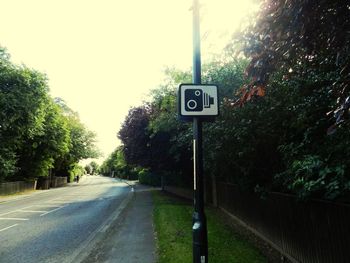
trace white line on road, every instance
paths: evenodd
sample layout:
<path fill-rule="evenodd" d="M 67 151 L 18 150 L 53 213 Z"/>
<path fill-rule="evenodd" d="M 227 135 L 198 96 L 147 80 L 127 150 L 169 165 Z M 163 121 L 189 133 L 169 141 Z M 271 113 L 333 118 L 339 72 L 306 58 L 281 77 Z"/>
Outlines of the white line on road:
<path fill-rule="evenodd" d="M 25 218 L 8 218 L 2 217 L 4 218 L 0 218 L 0 220 L 11 220 L 26 221 L 30 219 Z"/>
<path fill-rule="evenodd" d="M 18 225 L 19 224 L 16 224 L 12 225 L 8 227 L 1 229 L 0 228 L 0 232 L 1 232 L 14 227 Z"/>
<path fill-rule="evenodd" d="M 29 206 L 19 209 L 20 210 L 24 210 L 32 207 L 34 206 L 32 205 L 30 206 Z M 17 210 L 17 211 L 18 211 L 18 210 Z"/>
<path fill-rule="evenodd" d="M 60 204 L 68 204 L 66 203 L 70 204 L 72 202 L 66 201 L 56 201 L 52 200 L 54 201 L 49 201 L 46 203 Z"/>
<path fill-rule="evenodd" d="M 64 207 L 66 206 L 62 206 L 60 207 L 59 207 L 50 211 L 44 213 L 39 216 L 43 216 L 56 211 L 63 208 Z"/>
<path fill-rule="evenodd" d="M 52 204 L 54 205 L 34 205 L 37 207 L 50 207 L 48 208 L 53 207 L 61 207 L 63 206 Z"/>
<path fill-rule="evenodd" d="M 18 212 L 31 213 L 44 213 L 48 211 L 46 211 L 32 210 L 18 210 Z"/>
<path fill-rule="evenodd" d="M 18 212 L 21 210 L 19 209 L 15 209 L 17 210 L 12 210 L 12 211 L 1 214 L 0 213 L 0 217 L 6 215 Z M 28 206 L 21 209 L 24 209 L 22 210 L 29 208 L 33 206 Z"/>
<path fill-rule="evenodd" d="M 47 193 L 53 190 L 42 190 L 40 191 L 36 191 L 27 195 L 17 196 L 19 197 L 8 199 L 10 200 L 0 201 L 0 203 L 7 203 L 14 202 L 19 200 L 23 200 L 32 198 L 34 196 L 41 194 Z"/>
<path fill-rule="evenodd" d="M 17 212 L 17 210 L 13 210 L 15 211 L 12 211 L 1 214 L 0 215 L 1 216 L 7 215 L 13 213 Z"/>

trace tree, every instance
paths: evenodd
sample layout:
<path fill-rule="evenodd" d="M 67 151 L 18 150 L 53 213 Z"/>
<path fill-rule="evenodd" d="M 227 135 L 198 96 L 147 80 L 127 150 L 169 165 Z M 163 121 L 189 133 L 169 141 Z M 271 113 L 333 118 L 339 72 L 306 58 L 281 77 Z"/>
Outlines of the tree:
<path fill-rule="evenodd" d="M 99 153 L 94 144 L 95 140 L 95 134 L 88 130 L 80 121 L 78 115 L 69 108 L 62 99 L 52 99 L 48 93 L 47 76 L 25 66 L 18 66 L 11 63 L 10 56 L 5 49 L 0 47 L 0 167 L 0 181 L 31 179 L 48 175 L 50 169 L 57 174 L 66 176 L 82 172 L 77 164 L 81 159 L 98 157 Z"/>
<path fill-rule="evenodd" d="M 47 175 L 50 168 L 52 168 L 55 158 L 59 155 L 67 152 L 68 136 L 68 132 L 65 127 L 65 123 L 61 117 L 59 109 L 55 106 L 48 94 L 48 88 L 46 76 L 36 71 L 30 69 L 24 66 L 16 66 L 10 62 L 10 56 L 6 53 L 5 49 L 0 49 L 0 117 L 1 121 L 0 132 L 0 178 L 9 180 L 38 177 Z"/>
<path fill-rule="evenodd" d="M 183 71 L 173 68 L 167 68 L 165 72 L 165 80 L 159 88 L 152 91 L 150 102 L 151 113 L 148 128 L 150 135 L 150 145 L 151 163 L 149 167 L 151 173 L 155 173 L 159 175 L 163 175 L 168 183 L 172 182 L 179 185 L 191 185 L 190 181 L 192 168 L 191 153 L 190 149 L 191 143 L 191 136 L 188 123 L 183 123 L 179 122 L 176 108 L 177 106 L 177 89 L 180 83 L 188 83 L 191 79 L 191 75 L 189 71 Z"/>
<path fill-rule="evenodd" d="M 130 136 L 133 132 L 133 128 L 140 127 L 134 123 L 140 123 L 139 119 L 141 114 L 136 115 L 134 112 L 127 117 L 120 134 L 129 135 L 128 140 L 133 143 L 125 144 L 126 140 L 122 140 L 126 149 L 131 145 L 133 145 L 134 152 L 140 151 L 147 156 L 147 162 L 141 162 L 136 155 L 132 164 L 150 169 L 151 173 L 166 175 L 166 180 L 173 183 L 184 186 L 190 186 L 192 178 L 192 147 L 191 149 L 192 131 L 190 125 L 186 123 L 179 122 L 176 109 L 176 99 L 177 89 L 180 83 L 190 82 L 191 76 L 190 71 L 182 71 L 172 68 L 167 68 L 165 72 L 166 76 L 164 82 L 159 88 L 152 91 L 150 101 L 146 103 L 147 107 L 147 117 L 143 119 L 142 128 L 138 128 L 138 131 L 147 131 L 140 134 Z M 233 91 L 237 89 L 243 82 L 242 72 L 246 62 L 242 60 L 228 60 L 223 64 L 219 59 L 203 66 L 203 82 L 216 83 L 220 85 L 220 98 L 233 97 Z M 211 155 L 212 159 L 206 158 L 212 164 L 217 162 L 215 154 L 211 148 L 215 142 L 220 141 L 215 138 L 211 137 L 206 143 L 208 151 Z M 205 132 L 212 133 L 208 125 Z M 213 166 L 209 166 L 207 171 L 211 171 Z M 142 136 L 143 140 L 142 143 L 138 141 Z M 130 159 L 126 158 L 127 163 L 130 163 Z M 228 155 L 227 152 L 222 156 Z"/>
<path fill-rule="evenodd" d="M 84 167 L 84 168 L 86 172 L 86 173 L 91 175 L 93 170 L 92 166 L 89 164 Z"/>
<path fill-rule="evenodd" d="M 125 120 L 118 134 L 119 139 L 123 142 L 123 150 L 126 162 L 132 165 L 146 167 L 148 167 L 150 162 L 149 145 L 149 134 L 147 129 L 149 122 L 149 109 L 148 105 L 141 106 L 130 109 L 128 115 Z"/>
<path fill-rule="evenodd" d="M 53 102 L 51 98 L 49 98 L 45 106 L 45 116 L 43 121 L 44 125 L 42 133 L 37 135 L 31 139 L 26 140 L 27 144 L 24 145 L 20 154 L 21 157 L 18 163 L 26 175 L 31 177 L 48 176 L 49 170 L 54 168 L 55 160 L 68 153 L 69 152 L 70 136 L 66 121 L 62 115 L 60 108 Z"/>
<path fill-rule="evenodd" d="M 109 176 L 113 175 L 122 178 L 127 178 L 129 174 L 132 170 L 132 167 L 126 163 L 125 156 L 124 158 L 123 146 L 118 146 L 103 163 L 100 168 L 100 172 L 104 175 Z"/>
<path fill-rule="evenodd" d="M 250 63 L 246 70 L 246 74 L 250 79 L 250 83 L 242 87 L 241 92 L 242 96 L 239 102 L 241 104 L 249 100 L 255 95 L 263 96 L 270 81 L 277 71 L 280 79 L 301 78 L 307 78 L 313 82 L 315 91 L 322 87 L 328 87 L 328 91 L 334 97 L 331 104 L 336 122 L 328 131 L 333 134 L 336 126 L 341 126 L 344 122 L 344 118 L 348 118 L 348 112 L 350 105 L 348 78 L 350 71 L 350 54 L 349 50 L 350 42 L 350 34 L 346 33 L 350 31 L 350 4 L 346 1 L 313 1 L 305 0 L 301 1 L 263 0 L 261 11 L 257 16 L 256 21 L 244 32 L 242 37 L 233 41 L 235 43 L 243 43 L 245 55 L 251 59 Z"/>
<path fill-rule="evenodd" d="M 99 166 L 97 163 L 98 162 L 93 161 L 92 162 L 91 161 L 89 165 L 92 169 L 91 174 L 94 175 L 94 174 L 98 174 Z"/>
<path fill-rule="evenodd" d="M 73 169 L 75 169 L 77 163 L 81 160 L 91 158 L 95 158 L 99 157 L 100 153 L 95 145 L 95 141 L 96 135 L 92 132 L 87 129 L 81 122 L 79 118 L 78 114 L 73 111 L 66 105 L 62 99 L 56 99 L 56 101 L 63 112 L 63 115 L 66 121 L 69 134 L 70 142 L 68 148 L 68 152 L 56 160 L 55 167 L 55 173 L 62 176 L 71 176 Z"/>
<path fill-rule="evenodd" d="M 271 136 L 276 130 L 285 129 L 279 132 L 282 139 L 274 152 L 280 155 L 280 173 L 276 173 L 274 183 L 284 191 L 295 193 L 304 198 L 310 195 L 332 199 L 345 194 L 350 188 L 348 153 L 345 149 L 349 144 L 348 136 L 349 132 L 348 115 L 350 103 L 348 81 L 350 57 L 349 53 L 350 35 L 343 32 L 349 32 L 350 6 L 347 1 L 293 1 L 267 0 L 262 3 L 261 11 L 252 25 L 243 33 L 241 37 L 233 40 L 230 47 L 243 43 L 244 53 L 251 61 L 245 71 L 249 82 L 240 89 L 241 97 L 236 102 L 241 106 L 250 99 L 255 107 L 264 104 L 255 97 L 262 96 L 268 97 L 272 110 L 266 108 L 257 115 L 263 120 L 269 118 L 266 114 L 274 116 L 276 120 L 280 120 L 280 125 L 276 124 L 269 126 L 270 132 L 265 134 Z M 331 123 L 332 113 L 334 118 Z M 247 119 L 248 115 L 241 118 Z M 278 108 L 278 114 L 274 111 Z M 331 137 L 325 134 L 325 130 Z M 284 120 L 288 118 L 288 123 Z"/>
<path fill-rule="evenodd" d="M 328 136 L 325 131 L 331 122 L 325 113 L 330 110 L 334 97 L 329 91 L 329 87 L 325 85 L 328 75 L 317 74 L 295 75 L 291 74 L 286 78 L 284 69 L 277 70 L 269 77 L 268 88 L 264 89 L 264 97 L 250 95 L 250 103 L 245 103 L 244 107 L 235 107 L 234 103 L 240 96 L 236 93 L 243 85 L 248 84 L 243 77 L 247 60 L 234 58 L 226 53 L 224 57 L 203 66 L 203 83 L 214 83 L 219 86 L 220 108 L 220 115 L 214 123 L 204 123 L 203 136 L 205 175 L 215 177 L 220 180 L 236 184 L 241 190 L 262 193 L 269 191 L 280 191 L 294 194 L 303 199 L 314 197 L 329 199 L 334 199 L 346 196 L 350 191 L 350 153 L 346 150 L 350 145 L 350 134 L 347 124 L 335 134 Z M 131 110 L 123 126 L 124 147 L 129 147 L 133 151 L 123 153 L 135 153 L 131 159 L 125 158 L 127 165 L 146 167 L 139 172 L 143 181 L 148 181 L 150 174 L 155 173 L 166 175 L 166 183 L 188 187 L 192 185 L 192 130 L 190 124 L 178 122 L 176 108 L 176 89 L 181 82 L 188 82 L 190 72 L 168 69 L 165 82 L 152 92 L 150 101 L 139 107 Z"/>

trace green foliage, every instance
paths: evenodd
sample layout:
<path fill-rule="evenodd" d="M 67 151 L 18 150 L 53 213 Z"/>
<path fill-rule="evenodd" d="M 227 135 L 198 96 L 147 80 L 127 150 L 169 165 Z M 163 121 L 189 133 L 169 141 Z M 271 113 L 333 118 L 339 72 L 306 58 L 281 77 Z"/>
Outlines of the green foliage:
<path fill-rule="evenodd" d="M 98 174 L 100 171 L 100 167 L 97 162 L 93 161 L 92 161 L 84 167 L 84 169 L 87 174 L 94 175 Z"/>
<path fill-rule="evenodd" d="M 140 169 L 140 170 L 138 173 L 138 179 L 141 184 L 149 185 L 154 186 L 160 186 L 161 184 L 161 178 L 158 174 L 152 173 L 149 170 L 145 169 Z"/>
<path fill-rule="evenodd" d="M 68 172 L 69 172 L 68 182 L 69 180 L 69 182 L 73 182 L 75 177 L 80 176 L 80 177 L 84 175 L 84 168 L 81 166 L 75 163 L 76 164 L 73 164 L 70 168 Z"/>
<path fill-rule="evenodd" d="M 0 118 L 2 121 L 0 131 L 0 151 L 2 166 L 0 170 L 0 177 L 5 178 L 10 180 L 15 177 L 22 178 L 28 178 L 47 175 L 49 170 L 52 166 L 54 159 L 57 155 L 67 150 L 67 131 L 64 131 L 64 125 L 59 118 L 59 113 L 52 100 L 48 95 L 48 90 L 46 77 L 38 72 L 29 69 L 24 66 L 20 67 L 13 65 L 7 58 L 10 56 L 0 56 L 3 58 L 0 62 Z M 55 131 L 61 125 L 63 126 L 62 130 Z"/>
<path fill-rule="evenodd" d="M 271 106 L 279 110 L 275 112 L 263 108 L 259 115 L 267 124 L 271 124 L 269 135 L 276 135 L 272 150 L 279 157 L 278 166 L 270 175 L 276 174 L 268 179 L 276 190 L 280 190 L 295 193 L 301 198 L 314 197 L 322 197 L 328 199 L 334 199 L 348 194 L 350 178 L 349 171 L 349 158 L 346 148 L 349 144 L 349 126 L 347 122 L 350 103 L 348 81 L 350 58 L 349 54 L 350 36 L 343 33 L 349 31 L 350 7 L 348 2 L 320 1 L 286 1 L 274 0 L 263 2 L 256 20 L 241 36 L 233 40 L 231 48 L 238 43 L 243 44 L 245 55 L 251 59 L 246 71 L 250 83 L 241 89 L 243 95 L 247 94 L 247 89 L 251 91 L 260 87 L 269 90 L 264 100 L 272 102 Z M 271 115 L 278 123 L 267 121 L 265 115 Z M 249 96 L 243 97 L 241 101 L 247 101 Z M 268 128 L 263 123 L 261 130 Z M 282 101 L 283 108 L 278 107 Z M 335 119 L 331 120 L 332 112 Z"/>
<path fill-rule="evenodd" d="M 329 133 L 334 132 L 336 126 L 341 126 L 348 117 L 350 103 L 348 79 L 350 71 L 350 54 L 349 50 L 350 42 L 350 34 L 343 34 L 350 31 L 350 6 L 348 1 L 314 1 L 266 0 L 262 2 L 261 9 L 256 18 L 244 32 L 240 32 L 238 37 L 233 40 L 232 46 L 238 43 L 243 46 L 245 55 L 251 59 L 246 71 L 251 81 L 241 92 L 246 95 L 247 90 L 253 90 L 259 87 L 268 87 L 272 76 L 277 72 L 282 72 L 287 79 L 290 75 L 302 78 L 314 78 L 313 82 L 318 84 L 315 89 L 322 88 L 327 85 L 330 93 L 333 97 L 333 111 L 335 119 L 335 125 L 330 127 Z M 319 79 L 325 80 L 320 84 Z"/>
<path fill-rule="evenodd" d="M 350 132 L 349 115 L 350 101 L 348 80 L 350 67 L 349 53 L 350 35 L 343 32 L 349 32 L 350 5 L 345 1 L 340 2 L 324 1 L 297 1 L 267 0 L 262 2 L 262 9 L 251 25 L 228 45 L 224 55 L 202 67 L 202 83 L 214 83 L 219 86 L 220 108 L 220 115 L 215 122 L 204 124 L 203 136 L 205 176 L 214 176 L 221 180 L 237 184 L 241 190 L 264 192 L 272 190 L 296 194 L 302 199 L 317 197 L 328 199 L 346 198 L 350 193 Z M 141 166 L 151 172 L 164 175 L 167 183 L 190 187 L 192 183 L 192 132 L 190 124 L 178 122 L 176 108 L 176 91 L 179 84 L 191 82 L 191 73 L 167 67 L 165 82 L 152 92 L 150 101 L 130 111 L 119 134 L 124 145 L 123 151 L 127 165 Z M 243 47 L 246 59 L 238 59 L 234 52 L 237 46 Z"/>
<path fill-rule="evenodd" d="M 141 106 L 130 109 L 129 113 L 124 122 L 121 129 L 118 134 L 119 139 L 123 142 L 123 151 L 125 159 L 127 163 L 136 166 L 148 166 L 150 161 L 150 157 L 148 147 L 149 135 L 148 137 L 147 129 L 149 121 L 149 111 L 147 105 Z"/>
<path fill-rule="evenodd" d="M 308 74 L 304 76 L 290 74 L 287 79 L 283 68 L 270 76 L 269 87 L 263 97 L 251 97 L 251 102 L 239 108 L 234 106 L 234 102 L 238 97 L 237 92 L 244 83 L 244 68 L 247 64 L 246 60 L 230 59 L 232 60 L 216 61 L 203 66 L 203 83 L 214 81 L 219 86 L 220 96 L 220 116 L 213 123 L 205 123 L 203 136 L 205 176 L 214 176 L 221 180 L 237 184 L 241 190 L 264 192 L 271 190 L 297 194 L 302 199 L 313 197 L 333 199 L 349 194 L 349 164 L 350 157 L 347 150 L 350 143 L 348 126 L 344 125 L 333 136 L 328 136 L 326 131 L 332 120 L 324 113 L 331 110 L 333 98 L 329 85 L 335 78 L 333 73 L 326 73 L 322 75 Z M 151 100 L 147 104 L 147 113 L 142 134 L 144 142 L 142 147 L 135 141 L 133 145 L 147 154 L 148 161 L 142 166 L 151 172 L 164 175 L 167 184 L 191 187 L 192 183 L 192 132 L 190 124 L 178 122 L 176 108 L 176 90 L 179 82 L 184 82 L 189 73 L 168 70 L 168 80 L 158 89 L 153 91 Z"/>
<path fill-rule="evenodd" d="M 92 174 L 93 169 L 91 165 L 90 166 L 89 164 L 84 167 L 84 168 L 87 174 Z"/>
<path fill-rule="evenodd" d="M 54 174 L 68 176 L 72 168 L 80 159 L 98 156 L 94 144 L 95 135 L 86 129 L 79 120 L 78 116 L 71 111 L 60 99 L 53 100 L 48 93 L 48 86 L 46 76 L 36 71 L 23 66 L 14 65 L 5 49 L 0 47 L 0 166 L 0 181 L 7 181 L 28 179 L 48 175 L 50 168 Z"/>
<path fill-rule="evenodd" d="M 108 158 L 104 161 L 99 170 L 104 176 L 112 176 L 112 175 L 120 178 L 127 179 L 130 174 L 132 174 L 136 177 L 137 177 L 137 173 L 133 171 L 133 166 L 127 164 L 125 160 L 123 149 L 123 147 L 117 147 Z"/>
<path fill-rule="evenodd" d="M 94 175 L 94 174 L 98 174 L 99 170 L 99 164 L 98 166 L 97 162 L 93 161 L 92 162 L 91 161 L 89 165 L 92 169 L 91 174 Z"/>
<path fill-rule="evenodd" d="M 77 113 L 70 109 L 65 103 L 62 99 L 55 99 L 56 104 L 60 109 L 67 125 L 67 128 L 69 132 L 69 139 L 68 150 L 65 154 L 61 154 L 55 161 L 55 167 L 54 172 L 58 175 L 63 176 L 67 176 L 70 174 L 69 170 L 81 160 L 91 158 L 95 158 L 99 157 L 100 153 L 95 145 L 95 141 L 96 135 L 92 132 L 87 129 L 84 124 L 82 124 Z"/>
<path fill-rule="evenodd" d="M 333 199 L 348 190 L 349 190 L 349 181 L 344 185 L 345 177 L 345 165 L 339 165 L 334 167 L 330 167 L 318 156 L 313 156 L 307 155 L 301 160 L 294 160 L 288 170 L 280 174 L 276 175 L 276 179 L 281 180 L 286 188 L 297 194 L 300 199 L 304 199 L 311 196 L 311 195 L 316 196 L 321 192 L 325 192 L 324 195 L 327 199 Z"/>

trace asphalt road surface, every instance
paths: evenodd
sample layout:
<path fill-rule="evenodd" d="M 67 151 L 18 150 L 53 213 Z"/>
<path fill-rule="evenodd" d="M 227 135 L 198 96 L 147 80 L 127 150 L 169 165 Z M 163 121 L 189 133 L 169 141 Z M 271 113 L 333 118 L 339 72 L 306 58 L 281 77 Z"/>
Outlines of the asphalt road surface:
<path fill-rule="evenodd" d="M 94 241 L 95 237 L 104 232 L 112 221 L 118 216 L 118 211 L 125 207 L 130 197 L 131 187 L 126 184 L 115 179 L 97 176 L 89 176 L 78 184 L 73 184 L 67 187 L 41 191 L 25 197 L 19 197 L 18 199 L 0 203 L 0 263 L 22 262 L 32 263 L 45 262 L 63 262 L 68 263 L 81 261 L 80 255 L 86 255 L 84 249 Z"/>

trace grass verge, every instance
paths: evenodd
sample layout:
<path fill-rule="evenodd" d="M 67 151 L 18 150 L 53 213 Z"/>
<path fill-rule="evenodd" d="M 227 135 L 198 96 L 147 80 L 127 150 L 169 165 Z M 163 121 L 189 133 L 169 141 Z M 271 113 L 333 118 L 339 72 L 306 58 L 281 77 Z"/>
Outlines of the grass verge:
<path fill-rule="evenodd" d="M 157 235 L 158 255 L 159 253 L 158 263 L 192 263 L 192 218 L 193 208 L 191 203 L 185 201 L 158 191 L 153 191 L 154 209 L 154 222 Z M 259 251 L 248 242 L 240 238 L 222 219 L 214 208 L 208 208 L 206 211 L 208 234 L 208 258 L 210 263 L 264 263 L 269 261 L 262 256 Z"/>

